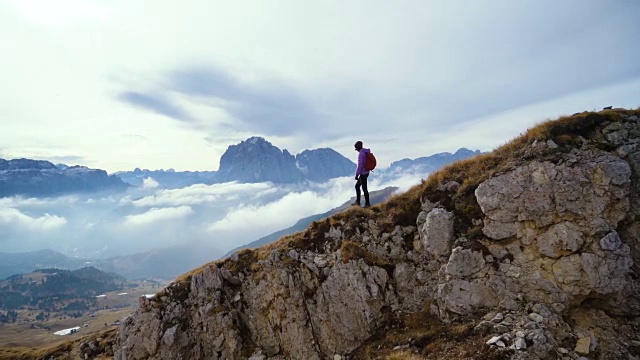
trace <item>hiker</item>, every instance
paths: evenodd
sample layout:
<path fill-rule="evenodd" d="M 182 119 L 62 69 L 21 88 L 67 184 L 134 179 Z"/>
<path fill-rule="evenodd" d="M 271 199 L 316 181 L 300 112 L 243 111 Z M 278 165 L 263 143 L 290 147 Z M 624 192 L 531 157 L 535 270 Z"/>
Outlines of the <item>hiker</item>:
<path fill-rule="evenodd" d="M 367 180 L 369 173 L 365 166 L 367 159 L 367 153 L 370 153 L 370 149 L 364 149 L 362 141 L 357 141 L 354 146 L 355 150 L 359 152 L 356 172 L 355 177 L 356 182 L 355 186 L 356 192 L 356 198 L 355 202 L 350 205 L 361 206 L 360 199 L 361 201 L 361 186 L 364 193 L 365 203 L 364 207 L 367 208 L 371 206 L 370 202 L 368 189 L 367 184 Z"/>

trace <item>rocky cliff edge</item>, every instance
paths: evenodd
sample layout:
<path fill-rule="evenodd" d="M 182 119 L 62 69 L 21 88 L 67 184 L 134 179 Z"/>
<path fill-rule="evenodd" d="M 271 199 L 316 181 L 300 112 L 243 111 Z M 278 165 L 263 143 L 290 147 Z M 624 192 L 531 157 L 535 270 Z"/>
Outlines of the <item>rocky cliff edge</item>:
<path fill-rule="evenodd" d="M 447 166 L 408 192 L 370 209 L 353 209 L 312 225 L 306 231 L 282 238 L 277 243 L 255 250 L 243 250 L 224 260 L 210 263 L 183 276 L 152 298 L 140 298 L 140 308 L 123 322 L 115 347 L 115 359 L 330 359 L 363 358 L 400 359 L 579 359 L 640 359 L 640 288 L 638 280 L 640 245 L 640 110 L 613 110 L 596 113 L 582 113 L 541 124 L 493 152 Z"/>

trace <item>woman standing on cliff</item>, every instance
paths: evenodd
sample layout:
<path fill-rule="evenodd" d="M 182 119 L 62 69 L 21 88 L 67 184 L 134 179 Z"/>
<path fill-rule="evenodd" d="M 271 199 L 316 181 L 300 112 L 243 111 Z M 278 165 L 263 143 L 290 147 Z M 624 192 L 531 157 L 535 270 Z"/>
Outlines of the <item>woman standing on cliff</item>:
<path fill-rule="evenodd" d="M 364 207 L 367 208 L 371 206 L 370 202 L 368 189 L 367 184 L 367 180 L 369 175 L 369 171 L 365 169 L 365 164 L 367 156 L 371 149 L 364 149 L 362 141 L 357 141 L 354 145 L 356 151 L 358 151 L 358 159 L 356 172 L 355 177 L 356 182 L 355 186 L 356 192 L 356 201 L 350 205 L 361 206 L 361 192 L 360 188 L 362 187 L 362 191 L 364 192 L 365 203 Z"/>

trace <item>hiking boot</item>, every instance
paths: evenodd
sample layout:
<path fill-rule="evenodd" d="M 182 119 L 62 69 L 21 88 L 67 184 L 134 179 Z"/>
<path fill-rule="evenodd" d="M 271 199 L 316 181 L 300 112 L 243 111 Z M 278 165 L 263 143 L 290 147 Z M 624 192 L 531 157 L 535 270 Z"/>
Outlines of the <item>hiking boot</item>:
<path fill-rule="evenodd" d="M 349 205 L 354 206 L 361 206 L 360 202 L 356 202 L 358 201 L 352 203 Z"/>
<path fill-rule="evenodd" d="M 367 203 L 366 203 L 364 207 L 365 208 L 370 208 L 371 206 L 371 204 Z"/>

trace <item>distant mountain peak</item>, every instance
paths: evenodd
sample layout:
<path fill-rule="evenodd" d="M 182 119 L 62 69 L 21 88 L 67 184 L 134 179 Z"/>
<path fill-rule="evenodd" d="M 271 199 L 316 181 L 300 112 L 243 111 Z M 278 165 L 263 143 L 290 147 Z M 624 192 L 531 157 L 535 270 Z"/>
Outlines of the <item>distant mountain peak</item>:
<path fill-rule="evenodd" d="M 296 168 L 295 159 L 287 150 L 281 150 L 262 137 L 254 136 L 235 145 L 230 145 L 220 159 L 220 166 L 218 172 L 218 179 L 221 181 L 237 181 L 251 183 L 270 181 L 280 183 L 287 183 L 301 181 L 304 177 L 302 173 Z"/>
<path fill-rule="evenodd" d="M 294 157 L 287 149 L 281 150 L 262 137 L 254 136 L 236 145 L 231 145 L 221 157 L 218 175 L 218 181 L 260 182 L 269 181 L 277 183 L 291 183 L 305 180 L 318 181 L 325 181 L 332 178 L 349 175 L 355 168 L 355 164 L 334 150 L 327 148 L 311 150 L 306 150 Z"/>
<path fill-rule="evenodd" d="M 267 144 L 271 145 L 271 143 L 264 138 L 259 136 L 253 136 L 249 138 L 246 140 L 242 142 L 245 142 L 251 144 L 267 143 Z"/>

